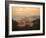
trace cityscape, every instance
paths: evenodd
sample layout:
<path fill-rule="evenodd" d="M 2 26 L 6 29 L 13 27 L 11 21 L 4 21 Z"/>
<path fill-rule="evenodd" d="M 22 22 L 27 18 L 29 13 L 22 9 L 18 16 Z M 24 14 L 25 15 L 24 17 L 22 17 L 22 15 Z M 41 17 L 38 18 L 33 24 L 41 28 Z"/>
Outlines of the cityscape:
<path fill-rule="evenodd" d="M 32 16 L 34 17 L 28 16 L 30 17 L 26 17 L 18 18 L 17 20 L 17 16 L 15 19 L 15 16 L 13 20 L 12 18 L 12 23 L 13 27 L 12 25 L 13 29 L 12 28 L 13 31 L 20 30 L 40 30 L 40 16 Z"/>

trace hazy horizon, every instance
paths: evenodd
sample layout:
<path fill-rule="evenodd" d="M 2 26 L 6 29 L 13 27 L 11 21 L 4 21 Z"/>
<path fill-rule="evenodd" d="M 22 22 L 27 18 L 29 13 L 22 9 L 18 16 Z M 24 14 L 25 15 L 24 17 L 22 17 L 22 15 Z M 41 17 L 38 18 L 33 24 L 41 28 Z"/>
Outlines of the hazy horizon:
<path fill-rule="evenodd" d="M 32 19 L 32 17 L 37 17 L 35 18 L 40 17 L 40 8 L 38 7 L 14 7 L 13 5 L 12 10 L 12 19 L 17 20 L 15 19 L 20 19 L 26 17 L 30 18 L 29 17 Z"/>

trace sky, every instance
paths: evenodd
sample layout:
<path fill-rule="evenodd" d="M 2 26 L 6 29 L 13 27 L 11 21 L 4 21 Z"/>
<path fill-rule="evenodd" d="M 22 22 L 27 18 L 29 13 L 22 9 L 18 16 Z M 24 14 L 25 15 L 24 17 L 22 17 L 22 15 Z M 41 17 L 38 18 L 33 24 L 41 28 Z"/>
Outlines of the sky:
<path fill-rule="evenodd" d="M 27 6 L 12 6 L 12 15 L 13 19 L 17 19 L 15 18 L 20 19 L 20 17 L 24 17 L 33 16 L 40 16 L 40 8 L 39 7 L 35 7 Z"/>
<path fill-rule="evenodd" d="M 13 5 L 12 10 L 12 15 L 15 16 L 35 16 L 40 15 L 40 8 L 36 7 L 14 7 Z"/>

